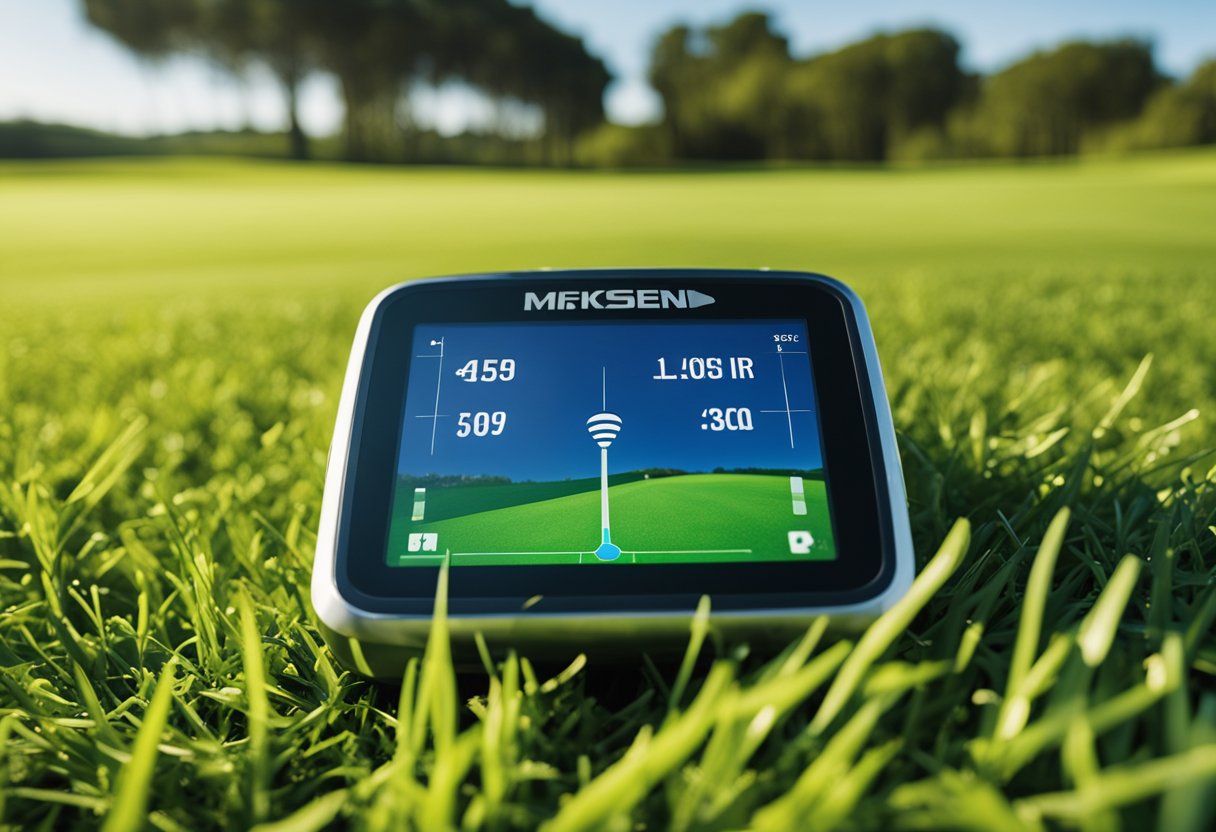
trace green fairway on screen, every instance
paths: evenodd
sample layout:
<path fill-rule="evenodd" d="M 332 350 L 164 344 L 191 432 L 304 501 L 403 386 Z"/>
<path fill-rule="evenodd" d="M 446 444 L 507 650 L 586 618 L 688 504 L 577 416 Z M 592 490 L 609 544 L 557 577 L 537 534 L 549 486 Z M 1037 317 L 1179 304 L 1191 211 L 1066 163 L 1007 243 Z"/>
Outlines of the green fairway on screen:
<path fill-rule="evenodd" d="M 414 336 L 387 550 L 390 566 L 435 566 L 450 556 L 452 566 L 699 563 L 833 560 L 835 547 L 805 323 L 799 319 L 662 323 L 498 324 L 431 324 L 418 327 Z M 713 302 L 699 293 L 695 302 Z"/>

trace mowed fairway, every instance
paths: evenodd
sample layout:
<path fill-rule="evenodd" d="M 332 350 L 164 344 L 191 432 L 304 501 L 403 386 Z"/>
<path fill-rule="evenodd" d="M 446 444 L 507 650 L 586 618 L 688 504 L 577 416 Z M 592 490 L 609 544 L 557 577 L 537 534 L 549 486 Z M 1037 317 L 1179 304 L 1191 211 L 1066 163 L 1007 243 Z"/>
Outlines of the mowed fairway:
<path fill-rule="evenodd" d="M 717 172 L 624 173 L 312 166 L 267 162 L 157 160 L 18 164 L 0 162 L 4 289 L 11 300 L 52 301 L 62 298 L 181 297 L 183 293 L 312 296 L 339 293 L 356 301 L 392 282 L 425 275 L 543 267 L 690 265 L 813 269 L 840 276 L 869 290 L 892 278 L 988 277 L 1008 281 L 1046 270 L 1101 275 L 1192 273 L 1211 260 L 1216 154 L 1201 151 L 1131 160 L 945 166 L 926 169 L 729 169 Z"/>
<path fill-rule="evenodd" d="M 806 482 L 807 516 L 792 516 L 788 477 L 715 474 L 675 476 L 627 483 L 609 488 L 613 542 L 623 550 L 615 565 L 773 560 L 832 559 L 834 552 L 823 482 Z M 598 563 L 592 552 L 600 544 L 600 494 L 598 490 L 440 521 L 415 523 L 410 527 L 439 534 L 439 548 L 450 551 L 455 565 L 563 564 Z M 810 556 L 790 554 L 787 533 L 792 529 L 811 529 L 816 540 Z M 420 560 L 406 552 L 395 552 L 398 562 L 434 566 L 435 560 Z"/>
<path fill-rule="evenodd" d="M 642 172 L 415 169 L 185 159 L 0 164 L 0 828 L 313 829 L 615 830 L 824 829 L 1161 829 L 1202 832 L 1216 827 L 1216 464 L 1216 150 L 1124 158 L 910 168 L 752 168 Z M 432 650 L 396 684 L 372 684 L 334 663 L 309 604 L 310 571 L 327 453 L 345 363 L 360 309 L 383 286 L 423 275 L 539 267 L 644 266 L 789 267 L 833 273 L 858 289 L 871 313 L 903 456 L 921 583 L 863 636 L 812 629 L 779 657 L 728 641 L 699 618 L 683 670 L 639 655 L 612 665 L 588 644 L 554 664 L 496 654 L 483 672 L 454 676 L 439 617 Z M 761 530 L 731 528 L 727 508 L 764 490 L 715 492 L 674 479 L 613 485 L 613 536 L 628 551 L 747 546 Z M 536 505 L 479 504 L 477 544 L 490 552 L 507 539 L 580 551 L 597 542 L 598 496 L 536 490 Z"/>

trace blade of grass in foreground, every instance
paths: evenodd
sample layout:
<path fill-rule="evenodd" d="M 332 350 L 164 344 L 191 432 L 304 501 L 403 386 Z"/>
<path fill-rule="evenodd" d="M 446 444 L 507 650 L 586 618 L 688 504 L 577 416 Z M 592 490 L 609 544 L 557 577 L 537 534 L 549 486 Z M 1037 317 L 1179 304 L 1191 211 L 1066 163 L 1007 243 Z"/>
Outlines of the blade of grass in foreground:
<path fill-rule="evenodd" d="M 653 787 L 679 765 L 704 739 L 715 719 L 723 697 L 729 690 L 733 675 L 732 666 L 726 663 L 717 663 L 710 671 L 699 693 L 687 711 L 669 722 L 649 741 L 636 742 L 623 758 L 611 766 L 576 794 L 543 829 L 547 832 L 572 832 L 602 827 L 610 816 L 628 813 Z"/>
<path fill-rule="evenodd" d="M 1029 701 L 1024 688 L 1024 683 L 1034 662 L 1041 636 L 1042 620 L 1058 555 L 1061 548 L 1070 515 L 1068 509 L 1062 509 L 1053 519 L 1044 537 L 1031 569 L 1023 602 L 1013 654 L 1011 659 L 1005 698 L 997 722 L 997 735 L 1004 740 L 1017 734 L 1025 725 L 1029 717 Z"/>
<path fill-rule="evenodd" d="M 246 694 L 248 702 L 248 725 L 249 743 L 248 752 L 252 759 L 252 776 L 249 784 L 250 794 L 249 810 L 254 823 L 265 820 L 269 809 L 269 796 L 270 764 L 268 742 L 269 704 L 266 692 L 266 682 L 262 641 L 251 599 L 246 591 L 242 591 L 239 596 L 241 649 L 244 666 Z"/>
<path fill-rule="evenodd" d="M 1165 794 L 1161 803 L 1158 819 L 1159 828 L 1179 832 L 1200 832 L 1216 828 L 1216 775 L 1207 779 L 1173 787 Z M 1192 746 L 1216 746 L 1216 694 L 1207 694 L 1201 700 L 1198 710 L 1188 726 L 1179 721 L 1180 735 L 1176 738 L 1179 744 L 1186 743 Z M 1181 687 L 1170 694 L 1171 704 L 1176 705 L 1175 715 L 1185 717 L 1185 713 L 1177 713 L 1185 708 L 1185 691 Z"/>
<path fill-rule="evenodd" d="M 323 828 L 332 823 L 348 799 L 348 789 L 341 789 L 326 794 L 305 805 L 291 814 L 277 821 L 259 824 L 251 829 L 255 832 L 312 832 Z"/>
<path fill-rule="evenodd" d="M 445 558 L 439 573 L 430 631 L 420 670 L 417 696 L 412 715 L 411 736 L 413 760 L 421 755 L 427 738 L 429 725 L 436 753 L 442 755 L 455 739 L 457 718 L 455 703 L 456 697 L 455 675 L 452 663 L 447 614 L 449 570 L 449 559 Z"/>
<path fill-rule="evenodd" d="M 1144 662 L 1145 676 L 1142 682 L 1095 704 L 1090 704 L 1087 698 L 1079 699 L 1086 709 L 1057 708 L 1046 713 L 1012 738 L 980 753 L 981 761 L 985 754 L 992 754 L 997 767 L 992 772 L 1006 782 L 1038 755 L 1063 741 L 1072 722 L 1080 718 L 1085 718 L 1095 735 L 1100 735 L 1146 711 L 1183 683 L 1186 671 L 1180 635 L 1171 632 L 1165 639 L 1160 653 L 1149 656 Z"/>
<path fill-rule="evenodd" d="M 170 659 L 164 666 L 136 739 L 131 755 L 118 780 L 116 796 L 102 827 L 103 832 L 114 832 L 142 828 L 146 818 L 146 808 L 160 739 L 167 722 L 174 684 L 175 659 Z"/>
<path fill-rule="evenodd" d="M 1141 561 L 1133 555 L 1127 555 L 1119 563 L 1114 573 L 1099 597 L 1082 622 L 1078 638 L 1081 654 L 1085 664 L 1092 668 L 1099 666 L 1106 658 L 1112 645 L 1118 625 L 1130 599 L 1141 569 Z"/>
<path fill-rule="evenodd" d="M 673 716 L 678 708 L 684 692 L 691 678 L 694 666 L 709 629 L 710 597 L 702 595 L 700 599 L 692 621 L 691 636 L 670 695 L 668 706 L 668 717 Z"/>
<path fill-rule="evenodd" d="M 903 740 L 895 739 L 866 752 L 857 763 L 818 803 L 815 810 L 817 828 L 824 830 L 834 829 L 845 823 L 865 795 L 866 791 L 873 781 L 897 755 L 903 747 Z"/>
<path fill-rule="evenodd" d="M 959 519 L 954 525 L 936 554 L 917 577 L 906 595 L 869 627 L 842 667 L 808 730 L 813 734 L 821 734 L 841 712 L 861 683 L 866 672 L 872 665 L 906 629 L 916 615 L 957 569 L 967 551 L 970 540 L 970 523 L 965 519 Z"/>
<path fill-rule="evenodd" d="M 1073 822 L 1094 816 L 1098 812 L 1134 803 L 1170 789 L 1198 782 L 1216 780 L 1216 743 L 1198 747 L 1179 755 L 1136 764 L 1111 766 L 1095 776 L 1084 787 L 1072 792 L 1044 794 L 1018 801 L 1015 807 L 1021 817 L 1037 821 L 1044 817 Z"/>
<path fill-rule="evenodd" d="M 796 828 L 800 820 L 812 815 L 818 802 L 826 792 L 838 785 L 840 776 L 851 769 L 858 754 L 872 733 L 879 719 L 896 698 L 891 696 L 878 696 L 868 700 L 839 731 L 834 734 L 823 750 L 806 769 L 786 794 L 758 811 L 753 819 L 754 829 L 778 831 Z"/>
<path fill-rule="evenodd" d="M 0 718 L 0 817 L 4 817 L 7 793 L 10 786 L 9 740 L 13 727 L 17 720 L 17 716 L 13 714 L 8 714 Z"/>
<path fill-rule="evenodd" d="M 697 760 L 683 770 L 685 787 L 673 807 L 669 828 L 679 830 L 713 827 L 721 815 L 730 811 L 746 790 L 750 789 L 757 775 L 747 768 L 760 748 L 794 709 L 830 678 L 854 646 L 848 641 L 839 641 L 798 669 L 787 661 L 798 656 L 802 662 L 824 631 L 825 619 L 820 618 L 808 630 L 807 635 L 787 659 L 774 660 L 777 674 L 761 673 L 761 679 L 720 706 L 709 741 Z"/>

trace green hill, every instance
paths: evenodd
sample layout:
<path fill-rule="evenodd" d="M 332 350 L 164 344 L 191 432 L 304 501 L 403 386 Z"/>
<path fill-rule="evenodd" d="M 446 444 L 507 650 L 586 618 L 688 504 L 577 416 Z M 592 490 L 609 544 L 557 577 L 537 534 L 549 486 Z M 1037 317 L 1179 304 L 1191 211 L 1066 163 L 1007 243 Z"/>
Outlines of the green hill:
<path fill-rule="evenodd" d="M 640 480 L 612 486 L 609 490 L 613 542 L 624 550 L 618 563 L 668 563 L 806 559 L 789 553 L 788 531 L 810 529 L 816 541 L 811 559 L 833 559 L 834 549 L 823 481 L 806 481 L 807 516 L 792 516 L 788 477 L 730 474 L 700 474 Z M 451 548 L 455 565 L 595 563 L 591 553 L 600 542 L 600 491 L 596 490 L 434 521 L 428 520 L 405 526 L 390 543 L 390 562 L 406 565 L 414 559 L 402 545 L 402 536 L 410 529 L 438 533 L 440 551 Z M 433 567 L 434 558 L 417 563 Z"/>

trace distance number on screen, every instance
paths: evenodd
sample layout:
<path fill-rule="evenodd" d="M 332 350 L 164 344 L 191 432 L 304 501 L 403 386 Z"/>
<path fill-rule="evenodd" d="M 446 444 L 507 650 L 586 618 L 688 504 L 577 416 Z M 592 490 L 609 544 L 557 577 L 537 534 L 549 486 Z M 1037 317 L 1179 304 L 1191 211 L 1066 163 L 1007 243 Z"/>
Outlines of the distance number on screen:
<path fill-rule="evenodd" d="M 516 370 L 516 361 L 511 358 L 471 359 L 459 369 L 455 371 L 455 375 L 465 382 L 473 383 L 480 382 L 510 382 L 515 378 Z"/>
<path fill-rule="evenodd" d="M 472 437 L 499 436 L 504 432 L 507 420 L 507 415 L 505 411 L 496 411 L 494 412 L 461 412 L 458 416 L 456 437 L 461 438 Z"/>
<path fill-rule="evenodd" d="M 703 420 L 701 424 L 701 429 L 717 432 L 728 431 L 749 431 L 753 430 L 752 414 L 749 408 L 743 407 L 737 408 L 733 407 L 723 408 L 712 407 L 703 410 L 701 415 Z"/>

